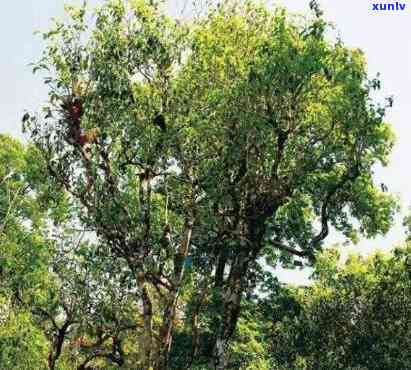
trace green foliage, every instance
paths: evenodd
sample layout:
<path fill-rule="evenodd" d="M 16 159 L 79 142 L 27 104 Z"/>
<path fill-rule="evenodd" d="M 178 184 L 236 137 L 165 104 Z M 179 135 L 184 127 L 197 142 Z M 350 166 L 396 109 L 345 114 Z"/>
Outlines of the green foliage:
<path fill-rule="evenodd" d="M 0 364 L 3 369 L 14 369 L 18 370 L 37 369 L 47 369 L 47 361 L 48 345 L 42 333 L 33 321 L 30 314 L 23 312 L 10 312 L 8 316 L 5 320 L 1 320 L 0 325 Z"/>
<path fill-rule="evenodd" d="M 41 291 L 47 283 L 48 253 L 47 249 L 48 245 L 43 237 L 45 209 L 33 193 L 33 187 L 29 182 L 29 175 L 32 165 L 30 152 L 15 140 L 1 134 L 0 139 L 0 262 L 0 296 L 7 297 L 13 294 L 19 297 L 23 292 L 32 300 L 41 295 Z"/>
<path fill-rule="evenodd" d="M 254 2 L 227 1 L 189 22 L 179 22 L 164 15 L 161 2 L 106 0 L 90 20 L 87 7 L 66 7 L 68 20 L 55 22 L 51 30 L 42 34 L 47 48 L 32 70 L 44 72 L 50 98 L 38 113 L 23 116 L 24 130 L 30 134 L 31 143 L 27 148 L 6 137 L 0 137 L 0 294 L 15 316 L 27 311 L 34 343 L 48 340 L 49 367 L 110 368 L 191 368 L 273 369 L 277 365 L 291 368 L 336 369 L 340 366 L 373 366 L 359 351 L 374 343 L 375 366 L 404 365 L 407 355 L 400 356 L 402 344 L 392 339 L 389 352 L 384 346 L 397 329 L 409 333 L 402 319 L 409 314 L 400 295 L 408 288 L 401 263 L 405 258 L 401 251 L 391 259 L 362 261 L 353 257 L 343 270 L 337 266 L 338 255 L 318 255 L 315 286 L 303 290 L 280 287 L 268 267 L 280 263 L 290 266 L 296 256 L 313 262 L 332 226 L 354 242 L 360 237 L 387 233 L 397 209 L 396 200 L 373 183 L 374 164 L 386 165 L 394 140 L 390 125 L 384 121 L 386 107 L 377 105 L 371 98 L 381 82 L 368 79 L 364 54 L 325 37 L 328 26 L 315 2 L 310 3 L 315 17 L 298 21 L 283 9 L 272 10 Z M 400 327 L 380 328 L 392 316 Z M 7 330 L 18 332 L 12 317 Z M 387 302 L 392 293 L 396 298 L 394 307 Z"/>
<path fill-rule="evenodd" d="M 403 248 L 395 249 L 389 256 L 378 253 L 366 259 L 352 255 L 343 266 L 339 266 L 334 251 L 327 251 L 321 258 L 315 272 L 316 280 L 314 285 L 301 291 L 300 302 L 302 308 L 299 315 L 287 317 L 277 324 L 273 333 L 273 353 L 279 364 L 291 369 L 298 368 L 297 362 L 304 362 L 305 369 L 405 369 L 411 366 L 409 347 L 411 307 L 410 263 L 411 250 L 409 245 Z"/>
<path fill-rule="evenodd" d="M 257 307 L 250 305 L 250 307 L 243 307 L 243 313 L 238 323 L 236 336 L 234 338 L 230 349 L 229 362 L 228 368 L 232 369 L 253 370 L 268 370 L 272 369 L 272 363 L 269 354 L 269 344 L 265 339 L 265 333 L 267 333 L 270 323 L 266 318 L 262 316 L 262 312 Z"/>

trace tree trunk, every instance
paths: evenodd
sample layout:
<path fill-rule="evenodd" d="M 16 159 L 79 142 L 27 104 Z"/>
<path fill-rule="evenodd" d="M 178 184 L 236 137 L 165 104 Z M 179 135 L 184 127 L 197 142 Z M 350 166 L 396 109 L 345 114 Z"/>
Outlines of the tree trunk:
<path fill-rule="evenodd" d="M 222 246 L 221 247 L 221 251 L 219 255 L 218 256 L 218 261 L 215 276 L 215 287 L 222 287 L 224 283 L 224 274 L 226 265 L 228 258 L 228 252 L 224 245 Z"/>
<path fill-rule="evenodd" d="M 174 263 L 173 286 L 168 299 L 167 304 L 164 310 L 163 319 L 163 325 L 160 332 L 160 344 L 158 360 L 156 367 L 156 370 L 164 370 L 168 368 L 169 353 L 170 353 L 172 341 L 172 337 L 176 316 L 179 295 L 184 273 L 184 266 L 186 258 L 189 252 L 193 225 L 193 219 L 186 220 L 185 230 L 185 234 L 176 254 Z"/>
<path fill-rule="evenodd" d="M 152 359 L 153 336 L 152 329 L 152 304 L 144 273 L 140 272 L 137 276 L 137 281 L 141 294 L 143 310 L 143 340 L 141 344 L 142 348 L 142 365 L 145 370 L 150 370 L 153 368 Z"/>
<path fill-rule="evenodd" d="M 187 359 L 186 369 L 191 369 L 192 366 L 198 354 L 200 344 L 199 329 L 198 325 L 199 323 L 199 319 L 200 311 L 204 303 L 204 301 L 209 291 L 209 284 L 210 282 L 208 278 L 206 277 L 203 282 L 202 287 L 199 287 L 199 291 L 196 298 L 196 302 L 194 307 L 192 316 L 191 321 L 191 338 L 192 336 L 191 345 L 191 349 Z"/>
<path fill-rule="evenodd" d="M 67 331 L 71 323 L 70 321 L 66 321 L 63 326 L 59 329 L 58 330 L 52 344 L 52 348 L 50 351 L 48 358 L 48 365 L 50 370 L 54 370 L 56 366 L 57 361 L 59 358 L 61 354 L 66 334 Z"/>
<path fill-rule="evenodd" d="M 245 277 L 250 260 L 247 252 L 243 250 L 237 257 L 232 266 L 226 287 L 223 292 L 223 310 L 222 321 L 218 331 L 213 353 L 214 366 L 216 370 L 221 370 L 225 369 L 227 365 L 226 354 L 229 342 L 234 332 L 238 319 L 240 311 L 240 307 L 242 296 L 245 286 Z"/>

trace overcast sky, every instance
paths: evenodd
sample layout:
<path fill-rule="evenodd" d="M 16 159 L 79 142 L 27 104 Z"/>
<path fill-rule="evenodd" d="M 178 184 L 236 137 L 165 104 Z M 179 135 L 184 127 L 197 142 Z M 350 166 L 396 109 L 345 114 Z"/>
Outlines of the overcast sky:
<path fill-rule="evenodd" d="M 321 2 L 327 19 L 335 24 L 339 34 L 347 45 L 363 49 L 367 57 L 370 75 L 374 76 L 380 71 L 383 84 L 383 94 L 394 96 L 395 103 L 387 118 L 392 124 L 397 136 L 397 141 L 390 164 L 386 169 L 377 168 L 375 173 L 376 181 L 386 183 L 390 191 L 400 198 L 403 211 L 397 218 L 397 223 L 388 235 L 374 240 L 362 240 L 359 245 L 347 249 L 356 250 L 366 254 L 377 248 L 388 249 L 405 238 L 401 225 L 403 216 L 411 205 L 411 173 L 410 169 L 411 139 L 410 117 L 411 106 L 411 2 L 404 0 L 405 11 L 395 11 L 377 12 L 372 10 L 372 0 L 323 0 Z M 35 109 L 45 100 L 46 91 L 38 77 L 32 75 L 29 64 L 40 56 L 42 46 L 40 38 L 32 34 L 34 30 L 46 29 L 50 22 L 50 18 L 62 16 L 64 0 L 15 0 L 4 2 L 0 16 L 1 49 L 0 54 L 0 132 L 20 137 L 20 120 L 24 109 Z M 309 0 L 279 0 L 275 3 L 283 5 L 293 12 L 307 13 Z M 299 282 L 304 280 L 304 274 L 292 273 L 281 271 L 282 279 Z M 170 4 L 170 12 L 175 11 L 185 0 L 172 0 Z M 331 235 L 330 242 L 338 241 L 337 235 Z M 90 4 L 98 4 L 100 0 L 91 0 Z"/>

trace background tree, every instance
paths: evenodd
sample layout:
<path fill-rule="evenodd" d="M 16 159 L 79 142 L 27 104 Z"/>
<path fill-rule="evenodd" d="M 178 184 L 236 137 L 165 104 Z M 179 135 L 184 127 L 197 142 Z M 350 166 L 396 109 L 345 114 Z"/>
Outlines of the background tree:
<path fill-rule="evenodd" d="M 34 67 L 49 72 L 46 82 L 50 87 L 50 100 L 41 119 L 26 116 L 25 123 L 31 132 L 33 140 L 43 152 L 50 174 L 67 191 L 83 225 L 94 231 L 101 242 L 109 246 L 113 254 L 126 262 L 138 286 L 137 299 L 142 308 L 144 327 L 140 345 L 144 347 L 141 367 L 166 367 L 179 293 L 183 279 L 184 261 L 189 252 L 194 216 L 195 187 L 193 166 L 189 159 L 178 163 L 179 175 L 174 175 L 171 150 L 184 151 L 184 136 L 176 137 L 178 131 L 168 117 L 169 110 L 170 80 L 181 57 L 185 27 L 178 26 L 176 22 L 160 14 L 158 6 L 143 2 L 131 2 L 129 7 L 121 1 L 109 1 L 96 12 L 95 25 L 85 42 L 83 36 L 88 30 L 84 8 L 67 8 L 72 20 L 66 24 L 57 23 L 52 31 L 43 35 L 50 42 L 43 59 Z M 175 190 L 170 200 L 168 182 L 174 183 Z M 178 215 L 167 203 L 176 202 Z"/>
<path fill-rule="evenodd" d="M 45 210 L 37 200 L 29 181 L 32 177 L 28 166 L 36 157 L 33 151 L 28 150 L 15 140 L 5 135 L 0 135 L 0 312 L 0 363 L 2 367 L 7 368 L 25 369 L 32 365 L 45 369 L 48 348 L 47 343 L 40 330 L 35 324 L 30 307 L 19 305 L 22 296 L 27 297 L 29 301 L 34 303 L 39 301 L 45 288 L 48 284 L 47 269 L 48 255 L 47 244 L 42 236 L 45 217 Z"/>
<path fill-rule="evenodd" d="M 316 280 L 314 286 L 300 290 L 298 297 L 301 312 L 294 317 L 288 316 L 274 326 L 272 337 L 273 348 L 271 352 L 280 366 L 291 369 L 379 369 L 406 368 L 410 366 L 409 340 L 411 329 L 410 323 L 411 314 L 409 298 L 411 291 L 409 282 L 410 266 L 409 262 L 411 250 L 408 245 L 402 248 L 398 248 L 388 255 L 378 253 L 365 259 L 353 254 L 342 267 L 338 262 L 338 253 L 332 250 L 325 252 L 319 259 L 315 272 Z"/>
<path fill-rule="evenodd" d="M 261 258 L 274 265 L 279 257 L 289 262 L 292 257 L 314 259 L 315 251 L 321 248 L 331 226 L 353 240 L 360 234 L 371 236 L 388 231 L 395 208 L 393 199 L 374 185 L 372 177 L 374 163 L 385 164 L 393 142 L 390 127 L 384 121 L 385 108 L 374 103 L 369 96 L 380 84 L 378 80 L 368 80 L 363 52 L 345 47 L 341 41 L 329 42 L 324 35 L 328 27 L 318 12 L 303 24 L 295 22 L 281 9 L 273 12 L 248 2 L 239 7 L 237 3 L 227 3 L 211 11 L 194 29 L 191 39 L 191 52 L 178 78 L 179 95 L 185 96 L 189 106 L 178 104 L 177 120 L 188 121 L 201 159 L 198 164 L 200 186 L 204 195 L 202 199 L 206 213 L 198 213 L 202 218 L 193 236 L 195 245 L 201 245 L 198 252 L 214 265 L 215 283 L 218 312 L 217 336 L 214 347 L 215 367 L 223 369 L 226 365 L 225 352 L 236 326 L 242 299 L 255 289 L 261 269 Z"/>
<path fill-rule="evenodd" d="M 90 242 L 92 235 L 79 227 L 76 214 L 71 212 L 64 195 L 45 175 L 44 163 L 36 148 L 23 145 L 7 136 L 0 136 L 0 152 L 1 174 L 0 195 L 1 212 L 0 259 L 1 355 L 0 360 L 1 367 L 24 369 L 35 367 L 41 369 L 64 369 L 73 368 L 68 363 L 91 364 L 97 358 L 113 363 L 124 363 L 126 355 L 123 351 L 121 342 L 130 330 L 135 330 L 137 323 L 131 312 L 134 285 L 130 283 L 129 273 L 124 264 L 115 263 L 103 246 L 98 246 Z"/>

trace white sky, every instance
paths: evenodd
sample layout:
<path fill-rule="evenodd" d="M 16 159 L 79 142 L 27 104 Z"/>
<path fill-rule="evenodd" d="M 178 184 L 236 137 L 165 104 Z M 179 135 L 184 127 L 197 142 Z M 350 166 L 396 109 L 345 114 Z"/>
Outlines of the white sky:
<path fill-rule="evenodd" d="M 367 56 L 370 75 L 373 76 L 380 71 L 383 84 L 383 94 L 394 96 L 395 103 L 387 118 L 392 123 L 397 136 L 397 141 L 390 164 L 386 169 L 376 169 L 376 181 L 386 183 L 391 192 L 399 196 L 404 212 L 397 217 L 397 223 L 388 235 L 374 240 L 362 240 L 359 245 L 347 249 L 368 253 L 377 248 L 388 249 L 405 238 L 401 225 L 403 216 L 411 204 L 411 172 L 409 168 L 411 137 L 411 129 L 409 123 L 409 115 L 411 106 L 411 2 L 404 0 L 398 0 L 406 5 L 405 11 L 376 12 L 372 10 L 372 2 L 396 2 L 383 0 L 321 0 L 327 19 L 336 25 L 340 35 L 347 45 L 361 48 Z M 40 79 L 32 74 L 28 64 L 40 56 L 42 44 L 39 37 L 32 34 L 34 30 L 47 28 L 50 18 L 62 15 L 64 2 L 59 0 L 15 0 L 3 2 L 0 17 L 0 38 L 1 42 L 0 61 L 0 132 L 20 136 L 20 120 L 24 109 L 36 109 L 46 97 L 46 91 Z M 279 0 L 275 2 L 282 5 L 294 12 L 307 13 L 309 0 Z M 280 271 L 280 276 L 283 280 L 297 282 L 305 281 L 306 274 L 295 272 Z M 171 11 L 182 4 L 184 0 L 172 0 L 170 6 Z M 332 235 L 329 241 L 334 242 L 338 240 L 338 236 Z M 99 0 L 91 0 L 91 4 L 101 3 Z"/>

